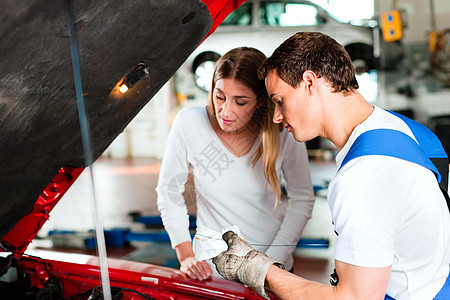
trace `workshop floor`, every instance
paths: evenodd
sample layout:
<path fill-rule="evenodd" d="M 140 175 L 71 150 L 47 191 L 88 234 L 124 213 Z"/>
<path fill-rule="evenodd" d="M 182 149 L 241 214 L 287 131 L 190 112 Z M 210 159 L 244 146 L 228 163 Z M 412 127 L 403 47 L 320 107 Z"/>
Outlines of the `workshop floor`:
<path fill-rule="evenodd" d="M 144 228 L 142 224 L 134 223 L 129 213 L 138 212 L 144 215 L 159 215 L 156 206 L 156 193 L 154 189 L 156 185 L 159 171 L 160 161 L 153 159 L 121 159 L 101 158 L 96 161 L 91 169 L 86 169 L 52 212 L 50 220 L 45 224 L 40 233 L 39 237 L 45 240 L 50 230 L 67 230 L 84 231 L 94 228 L 92 199 L 94 194 L 100 209 L 105 229 L 126 227 L 136 231 Z M 329 248 L 296 248 L 295 257 L 294 273 L 311 280 L 327 283 L 334 268 L 333 254 L 335 238 L 326 199 L 326 190 L 322 190 L 317 196 L 312 218 L 305 229 L 303 238 L 312 239 L 329 239 Z M 152 244 L 144 242 L 138 242 L 126 247 L 118 247 L 108 248 L 108 255 L 113 258 L 120 258 L 157 264 L 161 261 L 168 261 L 175 255 L 169 244 Z M 311 161 L 310 164 L 313 185 L 324 185 L 332 179 L 336 170 L 334 161 Z M 95 254 L 95 250 L 84 249 L 75 247 L 53 247 L 51 249 L 66 252 Z M 189 211 L 195 214 L 195 206 L 190 206 Z M 35 242 L 33 247 L 38 248 L 43 244 Z M 94 185 L 91 184 L 93 178 Z"/>

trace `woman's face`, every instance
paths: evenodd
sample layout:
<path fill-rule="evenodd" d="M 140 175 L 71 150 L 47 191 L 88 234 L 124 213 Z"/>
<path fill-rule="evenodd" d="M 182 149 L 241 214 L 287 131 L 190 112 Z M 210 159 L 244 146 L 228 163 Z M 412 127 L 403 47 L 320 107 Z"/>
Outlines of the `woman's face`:
<path fill-rule="evenodd" d="M 232 79 L 217 79 L 213 92 L 213 99 L 216 117 L 219 125 L 222 130 L 229 133 L 236 132 L 250 128 L 252 117 L 258 105 L 257 102 L 257 95 L 248 87 L 239 81 Z"/>

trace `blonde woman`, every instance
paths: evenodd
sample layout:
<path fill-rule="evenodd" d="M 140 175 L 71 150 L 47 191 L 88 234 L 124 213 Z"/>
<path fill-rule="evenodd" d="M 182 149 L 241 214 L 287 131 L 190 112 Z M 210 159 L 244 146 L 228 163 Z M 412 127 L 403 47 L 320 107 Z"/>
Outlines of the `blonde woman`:
<path fill-rule="evenodd" d="M 170 237 L 172 246 L 176 251 L 182 272 L 195 279 L 203 280 L 217 274 L 210 261 L 196 261 L 191 241 L 186 201 L 183 196 L 186 181 L 192 173 L 196 192 L 197 223 L 219 232 L 233 225 L 239 226 L 242 235 L 252 246 L 283 263 L 288 271 L 293 269 L 293 251 L 312 212 L 314 200 L 305 143 L 297 143 L 288 132 L 272 122 L 274 104 L 269 101 L 263 80 L 258 79 L 257 71 L 266 56 L 254 48 L 242 47 L 231 50 L 220 58 L 215 67 L 209 104 L 205 106 L 185 108 L 177 114 L 170 132 L 156 189 L 158 196 L 157 204 L 166 230 Z M 288 196 L 281 198 L 280 180 L 283 176 Z"/>

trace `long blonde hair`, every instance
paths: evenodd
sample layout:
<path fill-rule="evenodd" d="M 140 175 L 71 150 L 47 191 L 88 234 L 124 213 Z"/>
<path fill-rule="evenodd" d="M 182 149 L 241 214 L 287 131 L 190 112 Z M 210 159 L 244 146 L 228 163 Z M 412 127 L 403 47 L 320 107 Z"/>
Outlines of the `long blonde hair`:
<path fill-rule="evenodd" d="M 261 130 L 261 138 L 258 147 L 253 155 L 252 165 L 254 166 L 261 157 L 263 158 L 263 174 L 275 195 L 277 203 L 281 196 L 281 191 L 280 184 L 275 165 L 279 152 L 280 144 L 280 138 L 279 134 L 281 127 L 272 121 L 274 110 L 274 104 L 269 98 L 265 87 L 264 80 L 258 79 L 258 69 L 264 61 L 266 57 L 261 51 L 250 47 L 240 47 L 229 51 L 220 58 L 217 62 L 214 71 L 208 109 L 211 114 L 215 116 L 214 100 L 213 92 L 216 82 L 220 79 L 231 79 L 236 80 L 244 84 L 252 90 L 257 96 L 257 100 L 258 104 L 251 121 Z"/>

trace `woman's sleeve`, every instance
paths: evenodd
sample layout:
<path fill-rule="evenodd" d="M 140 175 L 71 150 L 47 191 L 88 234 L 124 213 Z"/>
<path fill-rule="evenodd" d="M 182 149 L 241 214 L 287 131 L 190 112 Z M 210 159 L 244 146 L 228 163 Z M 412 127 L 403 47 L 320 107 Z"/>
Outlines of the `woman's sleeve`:
<path fill-rule="evenodd" d="M 184 198 L 182 194 L 185 189 L 185 184 L 189 175 L 189 164 L 187 158 L 187 150 L 185 142 L 188 138 L 183 136 L 183 118 L 178 114 L 173 123 L 169 134 L 162 162 L 156 189 L 157 195 L 157 205 L 166 231 L 168 232 L 171 242 L 173 248 L 179 244 L 186 241 L 190 241 L 188 210 Z"/>
<path fill-rule="evenodd" d="M 286 150 L 280 149 L 280 154 L 284 155 L 281 167 L 286 183 L 287 198 L 288 203 L 285 216 L 278 232 L 273 241 L 271 246 L 267 249 L 266 254 L 275 259 L 286 262 L 291 260 L 293 251 L 294 251 L 307 222 L 311 217 L 315 199 L 311 179 L 307 152 L 305 144 L 297 142 L 293 139 L 292 135 L 287 135 L 285 143 Z"/>

